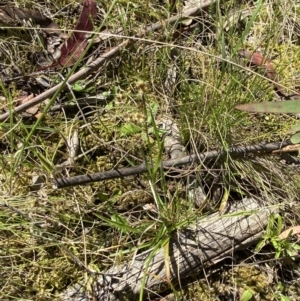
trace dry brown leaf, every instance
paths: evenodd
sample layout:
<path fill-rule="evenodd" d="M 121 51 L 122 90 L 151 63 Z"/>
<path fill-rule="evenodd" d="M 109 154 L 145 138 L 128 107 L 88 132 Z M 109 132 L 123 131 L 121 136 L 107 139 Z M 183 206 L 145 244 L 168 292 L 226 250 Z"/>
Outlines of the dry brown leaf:
<path fill-rule="evenodd" d="M 33 98 L 34 96 L 35 95 L 31 94 L 28 96 L 26 92 L 20 92 L 19 96 L 17 100 L 17 105 L 21 105 L 27 102 Z"/>
<path fill-rule="evenodd" d="M 251 64 L 252 64 L 255 66 L 264 68 L 265 72 L 266 72 L 266 76 L 272 80 L 276 80 L 276 73 L 275 69 L 270 61 L 264 58 L 260 53 L 256 52 L 253 53 L 253 52 L 245 50 L 242 50 L 238 52 L 241 56 L 249 59 Z"/>
<path fill-rule="evenodd" d="M 97 15 L 98 10 L 97 9 L 97 3 L 93 0 L 83 0 L 83 8 L 80 15 L 79 19 L 76 25 L 74 30 L 69 38 L 64 43 L 61 48 L 61 54 L 60 58 L 49 66 L 46 68 L 54 67 L 58 68 L 67 67 L 75 64 L 80 57 L 86 47 L 88 43 L 87 38 L 87 33 L 93 31 L 93 20 Z"/>
<path fill-rule="evenodd" d="M 28 108 L 26 111 L 22 112 L 22 116 L 25 117 L 30 117 L 34 116 L 37 118 L 39 117 L 40 113 L 39 109 L 39 105 L 35 105 L 35 106 Z M 31 95 L 27 96 L 26 92 L 21 92 L 17 100 L 17 104 L 18 106 L 28 102 L 29 101 L 34 97 L 34 94 L 29 94 Z"/>
<path fill-rule="evenodd" d="M 280 239 L 284 239 L 288 237 L 289 235 L 293 235 L 298 234 L 300 233 L 300 226 L 296 226 L 292 227 L 282 232 L 278 237 Z"/>
<path fill-rule="evenodd" d="M 240 56 L 249 59 L 251 65 L 255 66 L 256 67 L 260 67 L 264 72 L 266 76 L 266 77 L 273 81 L 274 89 L 279 96 L 290 99 L 292 97 L 298 96 L 300 95 L 300 91 L 299 90 L 296 94 L 290 95 L 286 94 L 284 86 L 281 85 L 278 81 L 278 75 L 271 61 L 265 58 L 258 52 L 253 52 L 245 50 L 240 50 L 239 53 Z"/>
<path fill-rule="evenodd" d="M 54 22 L 49 18 L 45 16 L 40 12 L 35 10 L 24 8 L 19 8 L 12 6 L 4 6 L 0 8 L 0 24 L 7 26 L 16 26 L 21 25 L 24 20 L 26 21 L 31 20 L 36 24 L 41 26 L 48 34 L 60 32 L 60 27 Z"/>

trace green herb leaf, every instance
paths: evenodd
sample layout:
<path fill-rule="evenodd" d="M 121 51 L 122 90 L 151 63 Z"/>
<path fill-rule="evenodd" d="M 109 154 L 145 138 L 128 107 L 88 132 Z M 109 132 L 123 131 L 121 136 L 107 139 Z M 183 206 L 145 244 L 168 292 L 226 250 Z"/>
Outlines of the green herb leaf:
<path fill-rule="evenodd" d="M 253 296 L 252 292 L 249 290 L 245 290 L 242 295 L 240 299 L 240 301 L 247 301 L 251 300 L 251 299 Z"/>
<path fill-rule="evenodd" d="M 300 132 L 295 134 L 290 138 L 292 139 L 290 139 L 293 144 L 297 144 L 300 143 Z"/>
<path fill-rule="evenodd" d="M 136 134 L 141 132 L 143 130 L 138 126 L 137 125 L 130 123 L 128 123 L 121 126 L 120 131 L 120 137 L 129 136 Z"/>

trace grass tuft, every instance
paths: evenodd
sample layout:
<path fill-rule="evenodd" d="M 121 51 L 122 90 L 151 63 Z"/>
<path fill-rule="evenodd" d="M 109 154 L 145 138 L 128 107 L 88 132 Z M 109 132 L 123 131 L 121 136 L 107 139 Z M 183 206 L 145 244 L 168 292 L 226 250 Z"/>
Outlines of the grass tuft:
<path fill-rule="evenodd" d="M 257 157 L 233 158 L 228 156 L 225 160 L 179 169 L 166 174 L 160 163 L 170 157 L 163 146 L 166 134 L 165 119 L 174 120 L 179 130 L 180 138 L 187 154 L 261 142 L 282 140 L 289 137 L 288 129 L 298 121 L 294 115 L 248 114 L 235 109 L 237 104 L 277 100 L 274 86 L 258 67 L 256 71 L 237 55 L 239 50 L 260 51 L 272 61 L 281 83 L 288 91 L 299 89 L 299 55 L 300 7 L 296 2 L 275 0 L 250 2 L 229 0 L 220 1 L 199 13 L 187 27 L 180 25 L 167 25 L 157 32 L 151 32 L 141 39 L 135 39 L 134 44 L 89 77 L 61 90 L 40 106 L 41 115 L 38 119 L 12 115 L 0 125 L 0 263 L 1 269 L 0 300 L 59 300 L 59 295 L 68 287 L 79 282 L 90 283 L 93 276 L 92 271 L 103 272 L 112 266 L 128 262 L 139 252 L 152 248 L 153 252 L 147 260 L 160 248 L 165 249 L 165 268 L 168 269 L 168 242 L 177 230 L 187 227 L 208 212 L 217 210 L 228 201 L 238 201 L 245 196 L 260 197 L 266 206 L 280 203 L 284 205 L 277 221 L 283 222 L 280 229 L 299 224 L 299 177 L 296 167 L 283 161 L 277 155 L 261 155 Z M 44 76 L 51 87 L 65 80 L 87 63 L 87 59 L 96 51 L 98 56 L 151 23 L 164 20 L 181 10 L 185 3 L 174 1 L 163 4 L 157 1 L 98 1 L 99 13 L 95 25 L 95 39 L 100 28 L 115 32 L 123 31 L 98 45 L 90 41 L 90 47 L 74 67 L 56 71 L 39 71 L 35 57 L 45 53 L 40 29 L 31 24 L 23 28 L 0 28 L 0 110 L 13 110 L 21 92 L 39 94 L 47 88 L 41 83 Z M 187 296 L 189 300 L 213 300 L 250 294 L 260 300 L 296 300 L 298 287 L 295 279 L 299 276 L 298 258 L 286 265 L 272 259 L 287 255 L 291 244 L 279 244 L 281 256 L 270 238 L 265 236 L 263 251 L 255 255 L 254 247 L 240 254 L 241 260 L 225 262 L 222 272 L 192 277 L 178 288 L 171 285 L 175 301 Z M 65 177 L 137 165 L 145 161 L 149 167 L 146 174 L 56 190 L 51 186 L 53 177 Z M 71 31 L 78 19 L 80 8 L 78 1 L 27 1 L 15 0 L 14 5 L 43 11 L 63 29 Z M 190 186 L 193 179 L 201 181 L 207 196 L 205 205 L 197 206 L 190 197 Z M 76 158 L 70 158 L 71 139 L 76 131 L 80 142 Z M 265 260 L 276 275 L 271 281 L 261 270 L 266 268 Z M 68 104 L 64 109 L 52 112 L 51 107 Z M 276 244 L 278 232 L 268 229 Z M 92 98 L 97 100 L 93 103 L 79 104 Z M 272 228 L 278 228 L 278 223 L 272 222 Z M 37 178 L 41 186 L 34 185 Z M 141 292 L 138 300 L 144 300 Z"/>

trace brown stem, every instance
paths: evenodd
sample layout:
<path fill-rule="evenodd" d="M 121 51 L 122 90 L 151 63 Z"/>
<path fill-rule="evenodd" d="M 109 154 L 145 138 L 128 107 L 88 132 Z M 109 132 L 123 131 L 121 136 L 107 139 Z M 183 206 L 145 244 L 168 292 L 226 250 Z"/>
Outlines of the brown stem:
<path fill-rule="evenodd" d="M 248 146 L 238 147 L 232 147 L 227 150 L 215 151 L 211 151 L 199 154 L 194 154 L 177 159 L 162 161 L 161 164 L 162 168 L 169 168 L 177 166 L 191 164 L 191 163 L 200 162 L 212 159 L 219 159 L 229 154 L 229 155 L 242 156 L 248 153 L 271 152 L 282 148 L 292 144 L 289 140 L 286 140 L 281 142 L 275 142 L 264 144 L 262 143 Z M 133 167 L 124 168 L 101 172 L 85 175 L 81 175 L 72 177 L 56 179 L 53 180 L 54 184 L 56 188 L 61 188 L 71 186 L 80 185 L 93 182 L 100 181 L 117 178 L 140 174 L 146 172 L 153 167 L 144 163 L 143 164 Z"/>

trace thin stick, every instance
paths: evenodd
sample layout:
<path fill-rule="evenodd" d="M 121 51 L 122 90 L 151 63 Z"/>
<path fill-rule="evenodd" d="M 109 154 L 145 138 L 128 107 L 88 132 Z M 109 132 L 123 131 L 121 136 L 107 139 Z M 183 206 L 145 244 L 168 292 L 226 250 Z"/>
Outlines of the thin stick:
<path fill-rule="evenodd" d="M 162 168 L 169 168 L 177 166 L 190 164 L 193 163 L 202 162 L 213 159 L 218 159 L 223 157 L 227 155 L 243 156 L 249 153 L 257 153 L 261 152 L 268 153 L 282 148 L 292 144 L 289 140 L 287 140 L 280 142 L 274 142 L 266 144 L 262 143 L 248 146 L 238 147 L 233 147 L 226 150 L 205 152 L 200 154 L 194 154 L 177 159 L 162 161 L 161 164 Z M 120 178 L 128 176 L 135 175 L 147 172 L 153 166 L 144 164 L 133 167 L 124 168 L 111 170 L 105 172 L 101 172 L 85 175 L 81 175 L 72 177 L 56 179 L 53 180 L 55 188 L 61 188 L 71 186 L 80 185 L 88 183 L 107 180 L 109 179 Z"/>
<path fill-rule="evenodd" d="M 122 49 L 131 47 L 130 46 L 134 43 L 136 39 L 143 37 L 146 33 L 159 30 L 167 25 L 171 25 L 183 19 L 197 14 L 199 10 L 208 6 L 216 2 L 216 0 L 204 0 L 196 6 L 188 10 L 183 13 L 178 14 L 166 20 L 161 21 L 151 25 L 140 31 L 136 36 L 131 39 L 128 39 L 121 43 L 117 46 L 113 48 L 108 52 L 104 54 L 89 65 L 83 68 L 69 78 L 67 82 L 69 85 L 85 77 L 102 66 L 108 61 L 114 58 L 120 53 Z M 66 85 L 64 83 L 60 83 L 35 97 L 31 100 L 17 107 L 11 112 L 7 112 L 1 115 L 0 116 L 0 121 L 5 121 L 11 114 L 20 113 L 40 103 L 46 99 L 54 95 L 58 89 L 65 89 Z"/>

